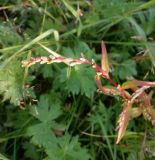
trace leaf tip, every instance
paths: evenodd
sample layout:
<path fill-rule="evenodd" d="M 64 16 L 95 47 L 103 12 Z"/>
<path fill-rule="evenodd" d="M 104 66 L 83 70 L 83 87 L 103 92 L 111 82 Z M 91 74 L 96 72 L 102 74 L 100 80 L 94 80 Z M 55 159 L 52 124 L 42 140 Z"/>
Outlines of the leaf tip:
<path fill-rule="evenodd" d="M 108 57 L 106 47 L 104 42 L 102 39 L 101 43 L 102 57 L 101 63 L 102 67 L 102 69 L 108 73 L 109 71 Z"/>

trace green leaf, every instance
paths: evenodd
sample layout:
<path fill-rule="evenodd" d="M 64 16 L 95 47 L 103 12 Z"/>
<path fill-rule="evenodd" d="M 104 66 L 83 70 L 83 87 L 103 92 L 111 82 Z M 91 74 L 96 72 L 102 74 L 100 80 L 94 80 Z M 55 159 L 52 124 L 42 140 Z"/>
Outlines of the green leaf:
<path fill-rule="evenodd" d="M 80 65 L 82 66 L 77 66 L 74 68 L 72 68 L 68 76 L 67 68 L 63 69 L 61 72 L 61 73 L 58 78 L 60 83 L 63 83 L 63 88 L 69 92 L 70 92 L 75 95 L 76 94 L 80 94 L 88 96 L 86 97 L 91 97 L 94 93 L 96 90 L 95 81 L 94 83 L 94 78 L 93 78 L 95 74 L 94 70 L 91 70 L 93 69 L 84 65 Z"/>
<path fill-rule="evenodd" d="M 55 119 L 59 117 L 62 113 L 61 109 L 60 108 L 59 104 L 53 103 L 55 104 L 49 103 L 49 96 L 47 95 L 42 95 L 40 98 L 37 108 L 37 112 L 36 114 L 35 107 L 31 108 L 33 109 L 31 110 L 33 115 L 42 122 L 50 122 Z"/>
<path fill-rule="evenodd" d="M 95 72 L 92 68 L 87 65 L 83 64 L 85 65 L 80 65 L 76 66 L 73 68 L 68 67 L 70 68 L 64 67 L 66 68 L 61 69 L 61 71 L 58 75 L 58 79 L 56 79 L 55 85 L 58 85 L 58 81 L 61 85 L 63 82 L 62 88 L 75 95 L 80 93 L 80 94 L 88 96 L 86 97 L 91 97 L 94 93 L 96 90 L 96 86 L 94 80 Z M 85 57 L 86 57 L 90 60 L 92 60 L 94 54 L 90 49 L 86 43 L 79 41 L 78 41 L 71 47 L 63 47 L 61 53 L 66 57 L 76 58 L 80 58 L 81 57 L 80 53 L 83 53 Z"/>
<path fill-rule="evenodd" d="M 68 1 L 63 0 L 62 1 L 68 10 L 73 14 L 75 18 L 78 18 L 78 15 L 76 10 L 68 3 L 66 2 Z"/>
<path fill-rule="evenodd" d="M 127 158 L 127 160 L 130 160 L 137 159 L 137 151 L 132 150 L 134 151 L 130 152 Z"/>
<path fill-rule="evenodd" d="M 112 123 L 111 122 L 112 117 L 114 116 L 114 112 L 111 107 L 108 107 L 104 105 L 100 100 L 99 103 L 95 106 L 94 107 L 94 108 L 91 113 L 88 120 L 89 120 L 91 124 L 95 125 L 97 127 L 94 129 L 98 130 L 99 128 L 98 129 L 99 125 L 97 124 L 99 124 L 98 117 L 99 117 L 104 125 L 108 132 L 113 130 L 113 126 L 114 127 Z"/>
<path fill-rule="evenodd" d="M 59 82 L 64 84 L 62 85 L 64 86 L 63 88 L 69 92 L 70 92 L 75 95 L 75 94 L 79 94 L 80 92 L 80 80 L 79 82 L 77 73 L 74 68 L 70 68 L 66 69 L 66 68 L 62 70 L 61 75 L 57 78 L 59 78 Z M 69 74 L 69 76 L 68 78 L 67 71 L 68 73 L 68 69 L 72 69 L 71 70 Z"/>
<path fill-rule="evenodd" d="M 64 130 L 65 126 L 60 123 L 57 123 L 56 120 L 62 113 L 60 107 L 60 106 L 57 100 L 51 102 L 50 99 L 50 95 L 42 95 L 40 98 L 38 105 L 39 106 L 33 106 L 31 110 L 31 114 L 37 119 L 39 120 L 39 124 L 35 124 L 29 127 L 27 131 L 27 135 L 32 137 L 31 142 L 37 145 L 46 147 L 50 145 L 51 144 L 56 144 L 56 137 L 53 131 L 53 129 L 62 130 Z"/>
<path fill-rule="evenodd" d="M 22 98 L 22 89 L 23 73 L 23 69 L 21 68 L 21 64 L 17 61 L 12 61 L 12 63 L 8 65 L 5 69 L 1 70 L 0 71 L 0 94 L 3 94 L 3 100 L 7 100 L 10 99 L 10 102 L 16 105 L 18 104 L 19 100 L 23 99 Z"/>
<path fill-rule="evenodd" d="M 24 150 L 24 155 L 26 158 L 35 159 L 39 159 L 39 154 L 36 147 L 32 144 L 27 141 L 23 143 L 22 147 L 23 147 L 25 151 Z"/>
<path fill-rule="evenodd" d="M 32 136 L 31 141 L 33 144 L 38 145 L 41 147 L 41 146 L 45 146 L 44 147 L 51 145 L 49 144 L 53 144 L 53 146 L 56 142 L 56 138 L 53 132 L 52 131 L 52 125 L 49 123 L 39 123 L 41 124 L 32 125 L 32 126 L 28 128 L 27 133 L 28 136 Z"/>
<path fill-rule="evenodd" d="M 5 155 L 0 154 L 0 160 L 10 160 L 4 156 Z"/>
<path fill-rule="evenodd" d="M 59 138 L 58 141 L 58 146 L 56 147 L 47 148 L 46 151 L 49 157 L 49 160 L 86 160 L 90 159 L 90 155 L 88 153 L 86 149 L 81 147 L 79 142 L 78 141 L 78 137 L 72 137 L 71 139 L 71 136 L 67 135 L 64 136 Z"/>
<path fill-rule="evenodd" d="M 87 97 L 91 98 L 89 97 L 93 96 L 93 95 L 96 90 L 96 88 L 94 80 L 93 76 L 94 78 L 93 74 L 94 74 L 92 70 L 90 68 L 90 72 L 89 69 L 86 74 L 86 71 L 83 70 L 83 73 L 82 70 L 80 74 L 79 72 L 79 80 L 81 83 L 81 87 L 80 85 L 81 89 L 81 94 L 83 95 L 84 93 Z"/>
<path fill-rule="evenodd" d="M 44 65 L 41 70 L 42 73 L 44 78 L 49 78 L 53 77 L 53 74 L 52 65 Z"/>
<path fill-rule="evenodd" d="M 123 15 L 130 9 L 133 7 L 133 3 L 129 3 L 129 2 L 127 3 L 123 0 L 110 0 L 112 1 L 104 0 L 105 1 L 99 0 L 94 0 L 93 3 L 94 7 L 95 5 L 96 10 L 95 11 L 99 14 L 97 15 L 104 16 L 106 18 L 117 17 Z M 134 5 L 136 4 L 135 2 Z M 104 11 L 103 9 L 104 7 Z"/>
<path fill-rule="evenodd" d="M 92 51 L 89 47 L 85 42 L 79 41 L 78 40 L 76 41 L 72 44 L 66 47 L 63 47 L 61 51 L 62 54 L 66 57 L 75 58 L 79 58 L 81 57 L 81 53 L 83 53 L 85 57 L 89 59 L 89 60 L 93 60 L 92 59 L 94 56 L 94 52 L 92 52 Z"/>
<path fill-rule="evenodd" d="M 32 143 L 41 147 L 43 146 L 48 156 L 47 159 L 54 160 L 77 160 L 88 160 L 91 156 L 87 153 L 86 149 L 80 147 L 80 144 L 77 137 L 73 138 L 72 138 L 68 135 L 66 135 L 62 137 L 56 138 L 55 133 L 54 135 L 53 129 L 64 129 L 63 125 L 59 124 L 56 123 L 56 119 L 61 115 L 61 111 L 59 106 L 58 105 L 54 105 L 54 102 L 51 106 L 50 99 L 49 101 L 50 96 L 46 95 L 42 95 L 38 104 L 36 113 L 35 115 L 33 108 L 32 111 L 33 115 L 40 121 L 40 123 L 30 126 L 27 131 L 27 135 L 32 137 L 31 140 Z M 51 108 L 48 107 L 52 106 L 51 107 Z"/>
<path fill-rule="evenodd" d="M 118 70 L 119 77 L 122 79 L 126 79 L 127 77 L 134 76 L 137 74 L 136 68 L 136 64 L 135 61 L 131 60 L 127 60 L 125 61 L 119 65 Z"/>
<path fill-rule="evenodd" d="M 35 38 L 26 44 L 20 49 L 7 59 L 6 59 L 2 65 L 1 66 L 2 70 L 4 67 L 7 67 L 5 66 L 15 58 L 19 56 L 21 53 L 22 52 L 27 49 L 33 45 L 37 43 L 41 40 L 47 37 L 51 34 L 54 34 L 54 37 L 57 41 L 58 39 L 58 32 L 57 31 L 53 29 L 50 29 L 46 31 Z"/>
<path fill-rule="evenodd" d="M 14 31 L 13 26 L 12 28 L 8 26 L 10 25 L 8 24 L 1 24 L 0 27 L 0 45 L 4 46 L 2 47 L 7 47 L 7 46 L 20 44 L 22 41 L 22 37 L 21 37 L 15 32 Z M 7 38 L 8 37 L 10 38 Z"/>

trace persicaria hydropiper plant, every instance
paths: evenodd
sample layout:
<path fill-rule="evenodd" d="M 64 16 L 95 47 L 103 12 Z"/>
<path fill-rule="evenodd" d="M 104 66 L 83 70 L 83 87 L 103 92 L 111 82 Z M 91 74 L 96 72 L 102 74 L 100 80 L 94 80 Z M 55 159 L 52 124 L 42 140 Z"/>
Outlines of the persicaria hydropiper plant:
<path fill-rule="evenodd" d="M 87 59 L 81 53 L 81 58 L 77 59 L 71 58 L 67 58 L 55 52 L 51 51 L 50 52 L 50 56 L 48 57 L 38 57 L 32 58 L 29 60 L 22 61 L 22 66 L 25 67 L 29 67 L 37 63 L 44 64 L 44 63 L 48 64 L 55 63 L 64 63 L 70 66 L 80 65 L 85 63 L 91 66 L 96 72 L 95 80 L 98 87 L 99 91 L 106 95 L 119 95 L 121 98 L 123 103 L 122 105 L 123 109 L 122 112 L 119 117 L 117 129 L 118 135 L 117 133 L 117 138 L 116 143 L 118 144 L 124 135 L 125 132 L 129 121 L 133 118 L 143 115 L 145 119 L 151 121 L 154 126 L 155 126 L 155 111 L 151 103 L 151 99 L 153 92 L 146 93 L 146 89 L 150 87 L 155 87 L 155 82 L 149 82 L 145 81 L 133 80 L 125 82 L 121 85 L 115 83 L 112 79 L 109 74 L 109 68 L 107 52 L 104 42 L 102 41 L 101 45 L 102 53 L 101 67 L 94 62 Z M 109 81 L 113 87 L 111 88 L 106 87 L 102 86 L 101 79 L 102 78 L 103 78 Z M 132 90 L 132 94 L 125 90 L 129 89 Z M 49 49 L 44 46 L 44 47 L 47 51 Z"/>

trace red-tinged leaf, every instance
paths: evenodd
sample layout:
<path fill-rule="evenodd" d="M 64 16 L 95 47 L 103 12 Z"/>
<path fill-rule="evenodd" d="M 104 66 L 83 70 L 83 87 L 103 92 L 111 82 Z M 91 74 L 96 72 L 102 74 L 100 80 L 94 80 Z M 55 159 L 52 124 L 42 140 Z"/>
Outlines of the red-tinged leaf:
<path fill-rule="evenodd" d="M 127 103 L 126 101 L 123 105 L 123 110 L 121 114 L 120 115 L 118 122 L 118 127 L 117 128 L 118 132 L 117 137 L 116 144 L 118 144 L 124 135 L 125 132 L 128 124 L 129 119 L 130 121 L 130 116 L 129 109 L 131 106 L 131 104 L 129 100 Z"/>
<path fill-rule="evenodd" d="M 108 73 L 109 71 L 108 57 L 106 48 L 104 43 L 102 40 L 101 44 L 102 54 L 102 58 L 101 63 L 102 69 Z"/>
<path fill-rule="evenodd" d="M 155 109 L 151 106 L 146 106 L 148 107 L 144 107 L 143 110 L 143 115 L 145 119 L 151 121 L 151 122 L 155 127 Z"/>
<path fill-rule="evenodd" d="M 123 83 L 122 86 L 123 89 L 130 89 L 128 88 L 134 89 L 138 87 L 139 86 L 146 86 L 155 87 L 155 82 L 142 81 L 136 80 L 131 80 L 133 81 L 128 81 Z"/>

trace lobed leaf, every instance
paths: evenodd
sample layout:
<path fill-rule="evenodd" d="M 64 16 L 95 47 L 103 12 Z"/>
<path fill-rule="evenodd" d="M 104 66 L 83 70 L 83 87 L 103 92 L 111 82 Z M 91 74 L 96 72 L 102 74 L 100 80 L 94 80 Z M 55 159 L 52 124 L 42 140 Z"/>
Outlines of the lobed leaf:
<path fill-rule="evenodd" d="M 58 76 L 58 80 L 56 80 L 55 84 L 61 83 L 60 84 L 64 85 L 63 86 L 62 88 L 69 92 L 70 92 L 75 95 L 81 93 L 82 95 L 86 95 L 87 97 L 91 97 L 94 93 L 96 90 L 95 82 L 94 82 L 93 78 L 94 74 L 95 74 L 93 69 L 89 68 L 89 72 L 87 66 L 83 65 L 84 66 L 76 66 L 75 68 L 71 68 L 69 75 L 68 75 L 67 71 L 68 72 L 67 68 L 62 69 L 59 75 Z"/>
<path fill-rule="evenodd" d="M 48 160 L 90 160 L 91 155 L 88 152 L 86 148 L 80 146 L 82 145 L 79 143 L 79 139 L 76 135 L 76 137 L 72 137 L 68 134 L 65 135 L 61 137 L 57 138 L 58 143 L 57 146 L 55 146 L 51 145 L 51 146 L 46 148 L 46 152 L 49 157 Z"/>
<path fill-rule="evenodd" d="M 46 94 L 43 95 L 42 96 L 41 94 L 40 99 L 37 106 L 37 112 L 36 114 L 35 108 L 34 106 L 31 110 L 32 115 L 38 119 L 40 121 L 44 123 L 51 122 L 58 118 L 62 113 L 61 109 L 60 108 L 60 104 L 52 102 L 51 104 L 49 99 L 50 97 Z"/>
<path fill-rule="evenodd" d="M 43 94 L 45 95 L 41 95 L 38 105 L 37 104 L 36 109 L 34 105 L 31 109 L 31 113 L 37 120 L 38 118 L 38 123 L 28 127 L 27 131 L 27 135 L 30 136 L 31 136 L 31 141 L 35 144 L 37 145 L 46 147 L 50 145 L 55 145 L 57 142 L 54 130 L 58 130 L 62 131 L 65 129 L 65 125 L 60 123 L 57 123 L 56 119 L 60 117 L 62 113 L 61 109 L 60 108 L 59 100 L 56 100 L 60 97 L 52 97 L 55 95 L 49 95 Z"/>

